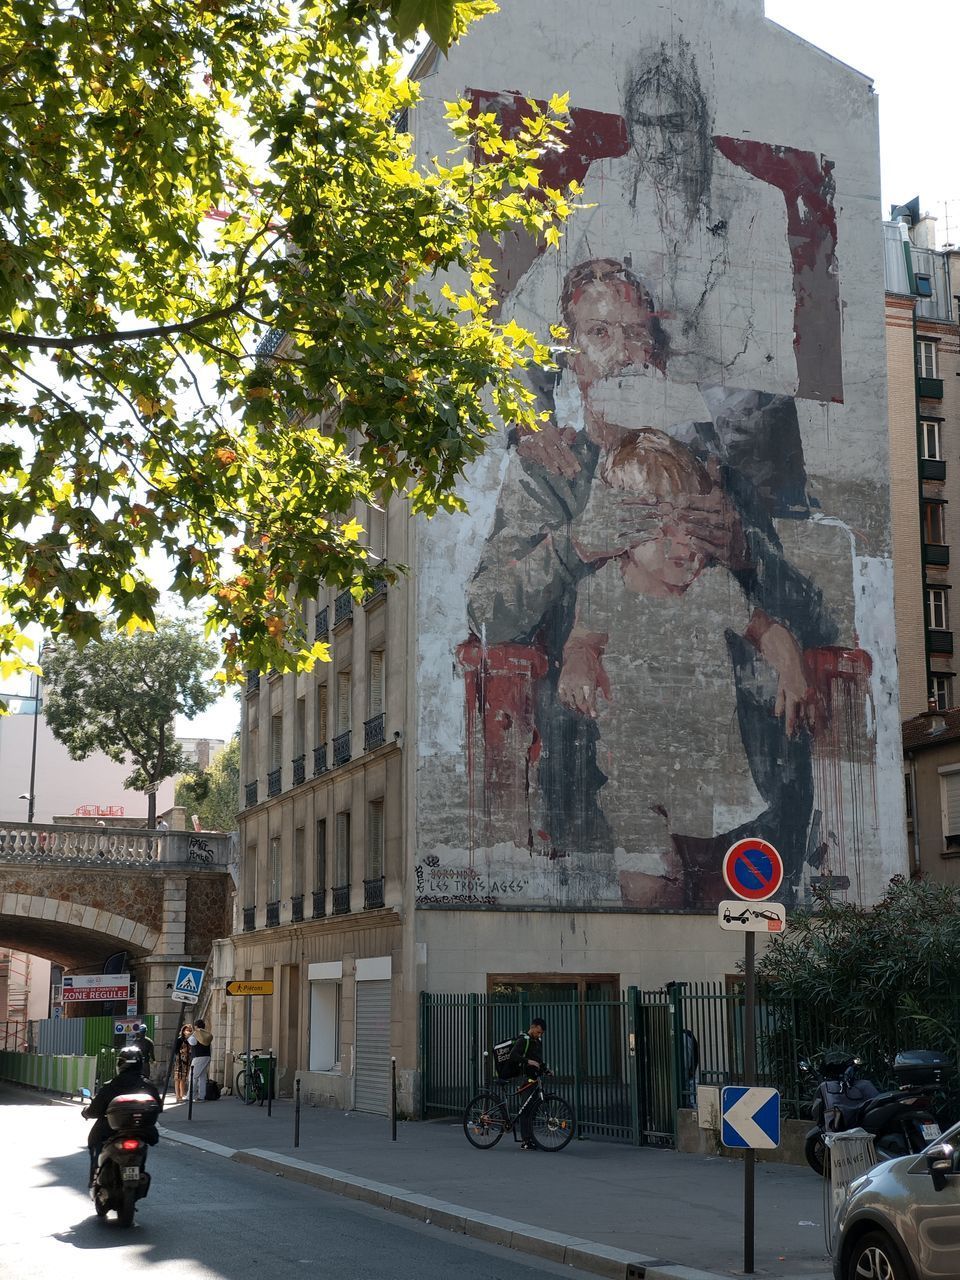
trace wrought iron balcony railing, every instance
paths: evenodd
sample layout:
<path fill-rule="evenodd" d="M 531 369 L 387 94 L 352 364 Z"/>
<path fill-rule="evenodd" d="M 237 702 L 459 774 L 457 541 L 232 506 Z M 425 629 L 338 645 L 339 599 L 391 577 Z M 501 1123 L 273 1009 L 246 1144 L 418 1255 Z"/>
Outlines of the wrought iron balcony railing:
<path fill-rule="evenodd" d="M 314 770 L 314 777 L 319 776 L 327 771 L 327 744 L 325 743 L 313 748 Z"/>
<path fill-rule="evenodd" d="M 382 876 L 377 878 L 364 880 L 364 909 L 369 910 L 384 907 L 384 880 Z"/>
<path fill-rule="evenodd" d="M 385 740 L 384 725 L 384 712 L 364 721 L 364 750 L 368 751 L 383 745 Z"/>
<path fill-rule="evenodd" d="M 300 894 L 291 897 L 291 920 L 295 923 L 304 921 L 304 895 Z"/>
<path fill-rule="evenodd" d="M 258 784 L 256 780 L 245 784 L 245 807 L 251 807 L 257 804 L 258 800 Z"/>
<path fill-rule="evenodd" d="M 353 600 L 349 591 L 342 592 L 336 596 L 334 604 L 334 625 L 335 627 L 352 618 L 353 606 Z"/>
<path fill-rule="evenodd" d="M 254 931 L 256 926 L 255 920 L 256 912 L 255 906 L 243 908 L 243 931 L 246 932 Z"/>
<path fill-rule="evenodd" d="M 266 903 L 266 927 L 275 927 L 279 925 L 279 920 L 280 902 L 279 900 Z"/>
<path fill-rule="evenodd" d="M 260 674 L 256 671 L 248 670 L 246 674 L 246 693 L 251 694 L 259 690 L 260 686 Z"/>
<path fill-rule="evenodd" d="M 292 763 L 293 771 L 293 785 L 295 786 L 304 782 L 306 774 L 305 769 L 305 754 L 301 754 L 293 759 Z"/>
<path fill-rule="evenodd" d="M 350 884 L 334 887 L 332 891 L 333 897 L 333 915 L 350 913 Z"/>
<path fill-rule="evenodd" d="M 269 797 L 279 795 L 281 791 L 281 783 L 282 769 L 279 767 L 270 771 L 267 776 L 267 793 Z"/>
<path fill-rule="evenodd" d="M 315 639 L 320 640 L 327 636 L 329 631 L 328 618 L 328 606 L 318 610 L 315 617 Z"/>
<path fill-rule="evenodd" d="M 325 905 L 326 895 L 325 889 L 320 890 L 314 890 L 312 894 L 312 917 L 315 919 L 324 917 L 326 913 Z"/>
<path fill-rule="evenodd" d="M 333 740 L 333 763 L 334 767 L 347 763 L 351 757 L 351 731 L 347 730 L 342 733 L 337 735 Z"/>

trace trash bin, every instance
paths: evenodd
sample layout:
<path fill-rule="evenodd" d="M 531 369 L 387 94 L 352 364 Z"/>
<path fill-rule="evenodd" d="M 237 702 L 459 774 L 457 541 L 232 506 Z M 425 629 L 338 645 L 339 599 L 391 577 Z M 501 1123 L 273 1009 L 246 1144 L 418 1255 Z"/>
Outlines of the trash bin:
<path fill-rule="evenodd" d="M 264 1081 L 265 1089 L 265 1097 L 276 1099 L 275 1082 L 276 1058 L 268 1055 L 256 1055 L 255 1061 Z"/>
<path fill-rule="evenodd" d="M 852 1182 L 867 1172 L 878 1163 L 873 1136 L 863 1128 L 857 1128 L 837 1133 L 826 1133 L 824 1137 L 829 1165 L 829 1178 L 825 1180 L 824 1222 L 827 1251 L 832 1254 L 836 1220 Z"/>

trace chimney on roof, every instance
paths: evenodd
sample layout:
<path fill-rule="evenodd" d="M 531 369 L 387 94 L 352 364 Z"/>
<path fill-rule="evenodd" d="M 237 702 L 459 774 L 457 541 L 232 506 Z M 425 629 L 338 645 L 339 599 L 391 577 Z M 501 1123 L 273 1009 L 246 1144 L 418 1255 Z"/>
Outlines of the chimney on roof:
<path fill-rule="evenodd" d="M 936 699 L 932 697 L 928 699 L 928 711 L 922 714 L 922 718 L 927 719 L 927 733 L 932 736 L 941 732 L 946 728 L 946 722 L 944 717 L 937 705 Z"/>
<path fill-rule="evenodd" d="M 916 223 L 911 234 L 914 245 L 919 249 L 936 250 L 936 217 L 926 212 Z"/>

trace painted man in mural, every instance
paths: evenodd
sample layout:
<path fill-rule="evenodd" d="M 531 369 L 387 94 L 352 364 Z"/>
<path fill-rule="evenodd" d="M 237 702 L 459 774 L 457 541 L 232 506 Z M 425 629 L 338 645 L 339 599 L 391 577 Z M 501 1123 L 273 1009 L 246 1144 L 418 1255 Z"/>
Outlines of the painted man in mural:
<path fill-rule="evenodd" d="M 718 899 L 720 857 L 731 840 L 748 831 L 779 844 L 795 884 L 806 854 L 812 804 L 809 733 L 817 708 L 804 665 L 804 651 L 837 638 L 818 591 L 786 562 L 772 519 L 802 502 L 802 453 L 788 398 L 691 386 L 667 378 L 671 345 L 649 287 L 621 261 L 602 259 L 577 264 L 562 283 L 561 312 L 570 332 L 570 354 L 555 391 L 556 419 L 535 437 L 519 441 L 504 476 L 495 524 L 468 592 L 470 625 L 487 659 L 495 647 L 526 645 L 541 658 L 534 666 L 531 844 L 544 841 L 564 854 L 563 878 L 571 899 L 639 907 L 697 908 Z M 496 682 L 488 679 L 480 694 L 492 715 L 516 722 L 520 708 L 496 708 Z M 688 778 L 680 792 L 670 783 L 673 776 Z M 691 790 L 687 765 L 701 778 Z"/>

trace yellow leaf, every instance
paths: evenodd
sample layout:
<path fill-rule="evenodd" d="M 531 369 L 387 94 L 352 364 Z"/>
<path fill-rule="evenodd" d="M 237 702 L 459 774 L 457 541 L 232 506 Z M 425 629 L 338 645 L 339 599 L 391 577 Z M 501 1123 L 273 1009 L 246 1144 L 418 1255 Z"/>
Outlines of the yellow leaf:
<path fill-rule="evenodd" d="M 363 526 L 354 518 L 353 518 L 341 527 L 341 533 L 344 539 L 349 542 L 353 542 L 358 541 L 360 536 L 363 532 Z"/>

